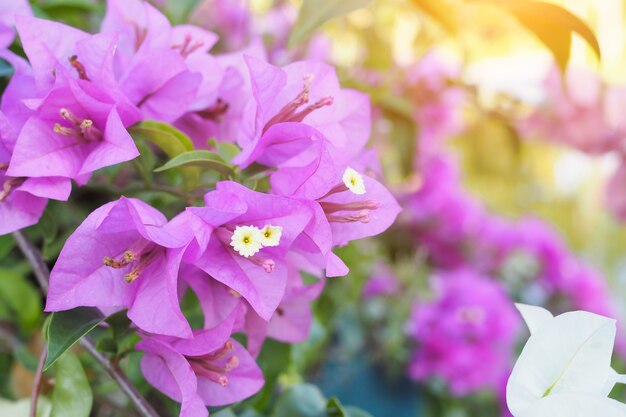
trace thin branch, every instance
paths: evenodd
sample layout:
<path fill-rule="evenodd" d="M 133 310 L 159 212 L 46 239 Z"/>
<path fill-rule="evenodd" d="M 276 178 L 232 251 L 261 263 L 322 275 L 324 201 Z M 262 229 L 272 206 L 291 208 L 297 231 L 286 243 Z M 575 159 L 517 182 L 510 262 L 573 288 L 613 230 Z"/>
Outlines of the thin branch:
<path fill-rule="evenodd" d="M 31 396 L 30 413 L 30 417 L 37 417 L 37 404 L 40 391 L 41 384 L 43 372 L 43 369 L 47 355 L 47 346 L 48 345 L 44 344 L 39 360 L 33 384 Z"/>
<path fill-rule="evenodd" d="M 97 350 L 94 343 L 90 337 L 86 336 L 81 339 L 79 343 L 84 347 L 114 380 L 131 401 L 139 413 L 144 417 L 160 417 L 154 409 L 127 378 L 119 367 L 111 361 L 109 357 L 103 354 Z M 25 235 L 18 230 L 14 236 L 20 248 L 32 266 L 35 275 L 45 295 L 47 292 L 50 272 L 39 251 Z M 39 364 L 43 367 L 43 361 Z"/>
<path fill-rule="evenodd" d="M 80 340 L 80 343 L 110 375 L 118 385 L 123 392 L 127 395 L 139 413 L 145 417 L 158 417 L 158 414 L 142 395 L 137 390 L 133 384 L 129 381 L 120 368 L 109 359 L 109 357 L 98 351 L 90 337 L 86 336 Z"/>
<path fill-rule="evenodd" d="M 48 267 L 44 261 L 40 251 L 39 251 L 21 231 L 15 231 L 13 234 L 21 250 L 31 265 L 34 274 L 44 294 L 47 294 L 49 283 L 49 277 L 50 273 Z"/>

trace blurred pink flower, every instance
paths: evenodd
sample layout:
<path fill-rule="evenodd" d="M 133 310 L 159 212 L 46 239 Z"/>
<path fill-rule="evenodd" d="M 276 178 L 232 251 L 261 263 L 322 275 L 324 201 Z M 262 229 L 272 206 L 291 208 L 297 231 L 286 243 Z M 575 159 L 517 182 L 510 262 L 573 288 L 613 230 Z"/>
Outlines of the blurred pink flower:
<path fill-rule="evenodd" d="M 492 389 L 497 390 L 502 382 L 502 374 L 506 372 L 512 364 L 515 342 L 520 322 L 519 317 L 512 302 L 498 283 L 491 279 L 469 270 L 458 270 L 437 275 L 432 282 L 436 296 L 434 300 L 417 304 L 413 311 L 408 330 L 409 334 L 417 343 L 409 370 L 410 376 L 416 380 L 422 380 L 432 377 L 438 377 L 446 382 L 453 395 L 462 396 L 484 389 Z"/>

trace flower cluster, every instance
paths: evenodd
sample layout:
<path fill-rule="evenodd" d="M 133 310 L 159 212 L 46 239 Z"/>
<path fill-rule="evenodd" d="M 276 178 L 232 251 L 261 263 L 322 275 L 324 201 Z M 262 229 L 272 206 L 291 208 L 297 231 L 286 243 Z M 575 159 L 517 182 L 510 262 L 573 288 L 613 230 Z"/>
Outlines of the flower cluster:
<path fill-rule="evenodd" d="M 254 394 L 263 385 L 263 376 L 254 359 L 267 336 L 290 344 L 306 339 L 311 322 L 310 302 L 320 294 L 326 277 L 347 275 L 349 269 L 333 251 L 334 247 L 383 232 L 392 224 L 401 209 L 386 187 L 365 173 L 369 167 L 364 147 L 370 136 L 370 113 L 367 95 L 340 87 L 334 68 L 319 61 L 299 61 L 279 68 L 265 61 L 262 48 L 254 46 L 222 56 L 209 53 L 218 36 L 192 24 L 173 26 L 153 5 L 137 0 L 110 0 L 99 34 L 90 34 L 62 24 L 22 14 L 15 16 L 15 26 L 28 60 L 11 56 L 15 72 L 2 98 L 0 118 L 1 233 L 8 233 L 38 222 L 48 199 L 68 200 L 73 181 L 79 186 L 87 184 L 96 170 L 132 160 L 140 154 L 128 130 L 137 123 L 148 119 L 171 124 L 190 136 L 196 148 L 209 148 L 209 140 L 236 143 L 242 150 L 231 162 L 240 170 L 260 166 L 269 180 L 268 190 L 256 191 L 232 180 L 218 181 L 213 189 L 203 190 L 204 205 L 188 207 L 168 221 L 164 214 L 139 199 L 122 197 L 93 211 L 68 239 L 51 273 L 46 311 L 60 311 L 88 305 L 107 313 L 124 310 L 143 339 L 135 347 L 145 352 L 141 366 L 147 380 L 168 396 L 182 403 L 181 416 L 206 416 L 206 406 L 230 404 Z M 181 310 L 181 299 L 187 291 L 195 292 L 205 316 L 202 328 L 192 328 Z M 304 285 L 302 270 L 318 278 L 315 284 Z M 230 337 L 239 332 L 247 336 L 246 348 Z"/>

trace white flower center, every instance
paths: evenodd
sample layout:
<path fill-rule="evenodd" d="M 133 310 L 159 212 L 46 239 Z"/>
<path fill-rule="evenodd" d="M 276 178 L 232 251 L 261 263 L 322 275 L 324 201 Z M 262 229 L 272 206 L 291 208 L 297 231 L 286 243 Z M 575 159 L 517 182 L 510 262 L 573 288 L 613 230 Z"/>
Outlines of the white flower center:
<path fill-rule="evenodd" d="M 262 242 L 263 236 L 260 229 L 254 226 L 237 226 L 231 238 L 231 242 L 230 244 L 241 256 L 248 257 L 255 255 L 263 246 Z"/>
<path fill-rule="evenodd" d="M 353 193 L 359 195 L 366 193 L 365 185 L 362 176 L 355 170 L 349 167 L 347 167 L 343 174 L 342 180 L 346 187 Z"/>
<path fill-rule="evenodd" d="M 261 242 L 263 246 L 268 247 L 275 247 L 279 245 L 282 234 L 282 226 L 277 226 L 267 225 L 262 229 L 260 230 L 261 234 Z"/>

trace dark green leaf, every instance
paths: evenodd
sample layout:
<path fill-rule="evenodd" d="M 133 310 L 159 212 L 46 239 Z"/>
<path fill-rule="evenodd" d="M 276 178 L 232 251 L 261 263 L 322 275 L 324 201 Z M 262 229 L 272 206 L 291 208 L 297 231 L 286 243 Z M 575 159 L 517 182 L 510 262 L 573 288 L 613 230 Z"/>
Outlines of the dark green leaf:
<path fill-rule="evenodd" d="M 191 166 L 215 170 L 226 175 L 234 175 L 234 167 L 227 163 L 216 153 L 206 150 L 193 150 L 178 155 L 159 168 L 155 169 L 155 172 L 160 172 L 174 168 L 185 166 Z"/>
<path fill-rule="evenodd" d="M 258 361 L 264 373 L 266 380 L 271 381 L 288 368 L 290 361 L 291 345 L 283 343 L 270 339 L 268 339 L 264 344 L 259 356 Z"/>
<path fill-rule="evenodd" d="M 122 337 L 128 330 L 131 324 L 130 320 L 127 315 L 127 310 L 123 310 L 113 314 L 106 318 L 106 322 L 110 325 L 114 339 L 118 339 Z"/>
<path fill-rule="evenodd" d="M 4 258 L 8 253 L 12 251 L 16 244 L 15 240 L 11 234 L 6 235 L 0 236 L 0 260 Z"/>
<path fill-rule="evenodd" d="M 340 402 L 336 397 L 331 397 L 328 401 L 326 407 L 326 413 L 328 417 L 349 417 L 343 406 Z"/>
<path fill-rule="evenodd" d="M 16 320 L 22 330 L 26 332 L 30 332 L 38 326 L 41 319 L 42 313 L 40 294 L 34 286 L 23 276 L 11 270 L 5 269 L 0 269 L 0 303 L 9 309 L 4 312 L 10 315 L 5 318 Z"/>
<path fill-rule="evenodd" d="M 69 353 L 56 360 L 55 373 L 55 386 L 52 398 L 52 408 L 51 417 L 88 417 L 91 411 L 93 396 L 91 389 L 81 363 L 75 355 Z"/>
<path fill-rule="evenodd" d="M 288 46 L 292 48 L 307 40 L 310 35 L 320 26 L 327 21 L 331 19 L 351 12 L 360 8 L 368 6 L 372 0 L 303 0 L 297 20 L 289 37 Z"/>
<path fill-rule="evenodd" d="M 105 336 L 100 339 L 96 344 L 96 349 L 103 352 L 107 352 L 115 355 L 118 351 L 118 347 L 116 342 L 113 338 L 109 336 Z"/>
<path fill-rule="evenodd" d="M 89 307 L 80 307 L 72 310 L 53 313 L 49 324 L 47 341 L 48 345 L 48 355 L 45 362 L 44 370 L 48 369 L 61 355 L 75 344 L 80 339 L 87 334 L 105 318 L 97 309 Z"/>

